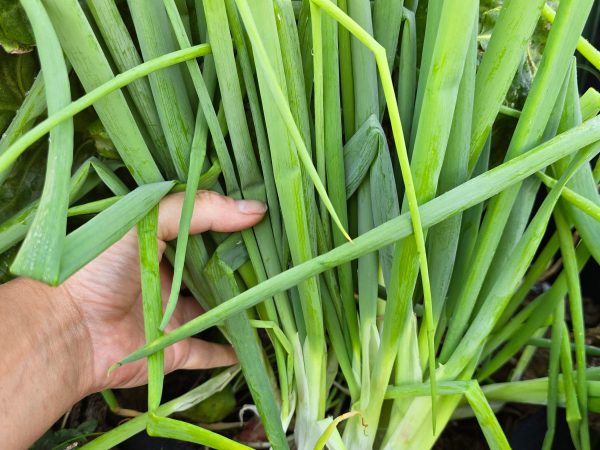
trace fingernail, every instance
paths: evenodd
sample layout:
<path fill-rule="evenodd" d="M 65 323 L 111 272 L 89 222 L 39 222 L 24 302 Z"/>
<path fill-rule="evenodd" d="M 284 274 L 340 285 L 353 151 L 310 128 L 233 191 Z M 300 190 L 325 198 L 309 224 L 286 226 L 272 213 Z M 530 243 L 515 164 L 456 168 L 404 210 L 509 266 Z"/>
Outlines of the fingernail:
<path fill-rule="evenodd" d="M 239 211 L 244 214 L 264 214 L 267 210 L 267 206 L 263 203 L 259 201 L 255 200 L 236 200 L 236 204 Z"/>

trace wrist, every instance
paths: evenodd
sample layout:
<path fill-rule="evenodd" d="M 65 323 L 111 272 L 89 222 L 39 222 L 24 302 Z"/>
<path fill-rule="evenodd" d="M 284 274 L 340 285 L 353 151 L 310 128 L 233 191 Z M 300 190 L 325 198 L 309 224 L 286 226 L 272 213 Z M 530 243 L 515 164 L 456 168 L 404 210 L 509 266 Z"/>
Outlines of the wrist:
<path fill-rule="evenodd" d="M 0 356 L 0 439 L 3 448 L 27 448 L 74 404 L 90 391 L 91 355 L 85 330 L 79 320 L 77 308 L 61 288 L 51 288 L 31 280 L 20 278 L 0 286 L 0 314 L 3 318 L 3 325 L 0 329 L 0 340 L 3 346 Z"/>
<path fill-rule="evenodd" d="M 74 402 L 94 392 L 93 379 L 93 354 L 91 350 L 90 337 L 78 307 L 69 294 L 62 286 L 52 287 L 33 280 L 20 278 L 8 284 L 14 283 L 20 295 L 18 302 L 19 310 L 24 312 L 27 316 L 28 329 L 31 330 L 31 339 L 37 347 L 43 351 L 50 349 L 51 354 L 49 359 L 55 371 L 61 373 L 61 377 L 65 380 L 65 388 Z"/>

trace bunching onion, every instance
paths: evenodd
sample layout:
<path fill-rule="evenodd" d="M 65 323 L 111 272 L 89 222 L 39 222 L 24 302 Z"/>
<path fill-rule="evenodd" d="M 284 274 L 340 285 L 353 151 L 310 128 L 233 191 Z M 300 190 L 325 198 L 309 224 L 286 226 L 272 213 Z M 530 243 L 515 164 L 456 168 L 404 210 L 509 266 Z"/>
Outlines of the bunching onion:
<path fill-rule="evenodd" d="M 137 225 L 147 344 L 115 365 L 148 358 L 148 411 L 90 442 L 88 448 L 111 448 L 141 430 L 219 449 L 244 449 L 249 445 L 169 416 L 199 403 L 243 375 L 272 449 L 430 449 L 453 417 L 475 416 L 490 448 L 510 448 L 495 414 L 507 401 L 547 405 L 547 430 L 543 448 L 552 448 L 558 407 L 564 407 L 575 448 L 590 449 L 588 413 L 600 411 L 600 371 L 587 366 L 587 356 L 600 350 L 586 345 L 580 274 L 585 265 L 600 263 L 600 165 L 594 164 L 600 149 L 600 94 L 592 89 L 580 96 L 575 51 L 600 71 L 600 54 L 581 35 L 594 0 L 508 0 L 494 2 L 494 24 L 478 0 L 129 0 L 118 5 L 112 0 L 20 0 L 35 35 L 41 71 L 0 143 L 0 182 L 4 182 L 36 140 L 48 139 L 47 169 L 42 195 L 0 224 L 0 252 L 18 247 L 11 272 L 57 286 Z M 216 326 L 238 353 L 239 366 L 214 373 L 212 379 L 171 402 L 162 403 L 164 347 Z M 214 233 L 188 237 L 196 189 L 212 189 L 236 198 L 258 199 L 269 206 L 265 219 L 252 229 L 228 236 Z M 178 238 L 166 251 L 174 269 L 173 288 L 165 311 L 162 307 L 156 234 L 159 199 L 176 190 L 186 192 Z M 118 155 L 116 159 L 93 157 L 74 166 L 74 116 L 92 106 Z M 165 334 L 183 282 L 207 312 Z M 537 348 L 549 349 L 548 377 L 523 379 Z M 506 96 L 525 68 L 531 77 L 518 106 Z M 533 290 L 548 268 L 560 258 L 561 266 L 546 290 Z M 104 184 L 112 196 L 90 198 L 89 192 Z M 532 57 L 533 35 L 541 31 L 545 38 Z M 70 85 L 76 81 L 86 92 L 74 99 Z M 113 393 L 103 393 L 111 408 L 118 409 Z"/>

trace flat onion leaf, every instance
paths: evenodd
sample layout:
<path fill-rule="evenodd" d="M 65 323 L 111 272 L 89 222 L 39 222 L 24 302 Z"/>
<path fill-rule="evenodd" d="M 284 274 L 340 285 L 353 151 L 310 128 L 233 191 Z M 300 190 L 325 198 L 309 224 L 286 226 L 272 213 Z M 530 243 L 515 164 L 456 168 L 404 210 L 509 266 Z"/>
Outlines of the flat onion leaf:
<path fill-rule="evenodd" d="M 150 412 L 148 419 L 147 431 L 150 436 L 159 436 L 191 442 L 219 450 L 250 450 L 252 448 L 227 438 L 221 435 L 186 422 L 158 416 Z"/>
<path fill-rule="evenodd" d="M 185 394 L 161 405 L 153 413 L 158 416 L 167 416 L 190 408 L 214 394 L 221 391 L 230 384 L 239 372 L 239 366 L 233 366 L 224 370 Z M 149 413 L 145 413 L 125 422 L 120 426 L 109 431 L 103 434 L 83 447 L 87 450 L 100 450 L 108 448 L 112 448 L 132 436 L 144 430 L 148 421 Z"/>
<path fill-rule="evenodd" d="M 56 28 L 62 49 L 65 53 L 85 90 L 89 92 L 113 78 L 114 74 L 86 15 L 77 0 L 43 0 L 49 15 Z M 115 92 L 99 98 L 94 107 L 108 134 L 126 166 L 138 184 L 162 181 L 162 176 L 151 154 L 138 125 L 130 109 L 122 92 Z"/>
<path fill-rule="evenodd" d="M 144 327 L 146 341 L 151 341 L 162 335 L 159 326 L 162 315 L 162 303 L 161 286 L 158 251 L 158 206 L 155 205 L 138 223 L 137 229 L 139 250 Z M 164 378 L 164 352 L 158 352 L 148 357 L 148 410 L 152 413 L 160 405 Z"/>
<path fill-rule="evenodd" d="M 122 364 L 142 358 L 151 353 L 217 324 L 226 318 L 259 303 L 277 291 L 288 289 L 307 278 L 382 247 L 412 234 L 411 219 L 406 213 L 395 219 L 391 220 L 354 240 L 302 264 L 294 267 L 246 291 L 171 332 L 161 338 L 131 354 L 116 364 Z M 600 116 L 570 130 L 518 157 L 512 159 L 477 177 L 472 179 L 420 206 L 420 210 L 425 228 L 429 227 L 496 194 L 511 185 L 520 181 L 557 160 L 584 147 L 600 139 Z"/>
<path fill-rule="evenodd" d="M 4 173 L 12 162 L 31 145 L 60 123 L 69 119 L 101 99 L 108 94 L 125 86 L 134 81 L 147 75 L 152 72 L 184 61 L 202 56 L 210 53 L 210 45 L 202 44 L 191 48 L 177 51 L 155 58 L 114 77 L 90 91 L 85 95 L 56 112 L 30 130 L 12 144 L 5 152 L 0 155 L 0 173 Z"/>
<path fill-rule="evenodd" d="M 294 121 L 282 91 L 278 83 L 274 70 L 269 61 L 266 50 L 260 38 L 256 36 L 255 41 L 255 46 L 256 56 L 261 62 L 266 77 L 268 78 L 274 101 L 282 115 L 297 148 L 298 152 L 298 156 L 303 164 L 322 200 L 337 226 L 345 237 L 349 240 L 351 239 L 341 222 L 330 201 L 325 188 L 322 183 L 307 151 L 306 146 Z M 258 36 L 256 26 L 250 18 L 246 9 L 238 5 L 241 9 L 242 16 L 247 18 L 246 24 L 252 34 Z"/>
<path fill-rule="evenodd" d="M 66 213 L 68 206 L 68 198 L 69 180 L 73 155 L 73 124 L 71 119 L 50 130 L 48 160 L 44 188 L 36 214 L 28 233 L 11 267 L 12 273 L 33 278 L 51 284 L 57 284 L 60 270 L 60 255 L 66 232 Z M 55 113 L 70 103 L 70 87 L 67 69 L 56 33 L 40 0 L 27 0 L 22 4 L 33 26 L 43 70 L 49 114 Z"/>
<path fill-rule="evenodd" d="M 134 190 L 119 201 L 72 232 L 66 237 L 62 251 L 61 260 L 60 283 L 66 279 L 122 237 L 168 193 L 175 182 L 162 182 L 145 185 Z"/>

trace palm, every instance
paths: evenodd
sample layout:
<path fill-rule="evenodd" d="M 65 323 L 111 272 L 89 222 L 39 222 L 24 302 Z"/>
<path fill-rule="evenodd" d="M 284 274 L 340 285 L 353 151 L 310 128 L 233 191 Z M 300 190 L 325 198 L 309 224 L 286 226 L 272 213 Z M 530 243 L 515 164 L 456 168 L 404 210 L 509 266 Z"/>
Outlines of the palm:
<path fill-rule="evenodd" d="M 146 362 L 142 361 L 121 367 L 108 377 L 107 370 L 114 362 L 138 348 L 145 343 L 143 320 L 141 292 L 136 233 L 132 231 L 66 282 L 64 286 L 77 304 L 90 335 L 95 354 L 94 365 L 95 380 L 104 381 L 107 385 L 125 387 L 139 385 L 146 382 Z M 174 314 L 168 329 L 175 327 L 201 313 L 201 309 L 193 299 L 181 299 L 182 303 Z M 180 344 L 168 349 L 165 356 L 165 367 L 167 371 L 183 365 L 189 351 L 189 341 L 185 341 Z M 169 269 L 164 263 L 161 267 L 161 279 L 163 298 L 167 298 L 171 286 Z"/>
<path fill-rule="evenodd" d="M 146 362 L 140 361 L 120 367 L 108 376 L 107 372 L 111 365 L 145 343 L 142 306 L 137 235 L 133 229 L 120 240 L 66 281 L 62 287 L 75 305 L 88 332 L 94 357 L 93 374 L 97 391 L 109 387 L 129 387 L 143 384 L 147 381 Z M 262 216 L 261 212 L 241 213 L 234 200 L 212 193 L 198 195 L 196 206 L 203 202 L 203 215 L 192 219 L 191 231 L 196 233 L 211 229 L 218 231 L 234 231 L 245 228 L 257 222 Z M 236 359 L 231 347 L 206 342 L 195 339 L 187 339 L 176 344 L 165 351 L 165 368 L 167 372 L 180 368 L 205 368 L 234 364 Z M 179 194 L 166 197 L 161 204 L 159 223 L 159 252 L 161 258 L 166 246 L 165 241 L 174 238 L 177 232 L 182 198 Z M 193 298 L 180 298 L 167 330 L 174 328 L 202 313 L 200 306 Z M 164 262 L 161 266 L 161 281 L 163 304 L 168 298 L 171 286 L 171 269 Z"/>

